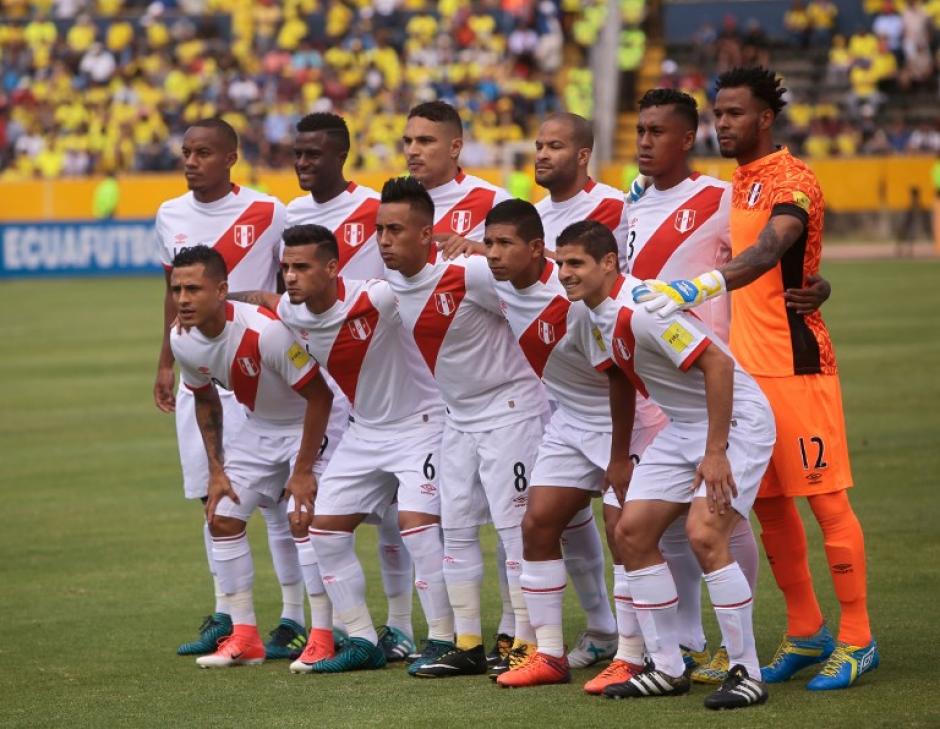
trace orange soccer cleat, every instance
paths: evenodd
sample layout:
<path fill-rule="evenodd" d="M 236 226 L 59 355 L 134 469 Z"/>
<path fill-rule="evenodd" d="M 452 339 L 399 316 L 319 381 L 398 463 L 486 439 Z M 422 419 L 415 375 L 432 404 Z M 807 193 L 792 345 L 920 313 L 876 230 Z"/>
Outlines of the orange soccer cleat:
<path fill-rule="evenodd" d="M 335 645 L 332 629 L 311 629 L 304 650 L 298 659 L 291 663 L 290 668 L 291 672 L 296 674 L 303 673 L 311 673 L 313 664 L 321 660 L 332 658 L 335 654 Z"/>
<path fill-rule="evenodd" d="M 584 689 L 588 694 L 597 695 L 601 695 L 605 687 L 609 685 L 626 682 L 634 676 L 644 670 L 644 666 L 630 663 L 626 661 L 618 659 L 614 659 L 603 671 L 585 684 Z"/>
<path fill-rule="evenodd" d="M 555 657 L 539 652 L 535 652 L 517 666 L 499 675 L 495 680 L 499 686 L 512 688 L 553 684 L 570 683 L 571 675 L 567 656 Z"/>
<path fill-rule="evenodd" d="M 214 653 L 196 658 L 197 665 L 203 668 L 223 668 L 241 665 L 261 665 L 265 659 L 265 648 L 256 626 L 252 625 L 236 624 L 232 634 L 220 641 Z"/>

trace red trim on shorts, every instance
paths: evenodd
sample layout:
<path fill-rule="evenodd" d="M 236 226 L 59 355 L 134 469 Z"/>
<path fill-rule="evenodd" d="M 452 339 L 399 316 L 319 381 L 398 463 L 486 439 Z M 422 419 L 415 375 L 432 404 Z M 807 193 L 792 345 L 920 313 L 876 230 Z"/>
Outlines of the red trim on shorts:
<path fill-rule="evenodd" d="M 402 537 L 408 536 L 422 532 L 440 526 L 438 522 L 433 524 L 423 525 L 405 530 L 402 530 L 400 533 Z"/>
<path fill-rule="evenodd" d="M 217 537 L 213 536 L 211 537 L 214 542 L 227 542 L 234 541 L 246 536 L 247 531 L 246 529 L 236 535 L 232 536 Z"/>
<path fill-rule="evenodd" d="M 678 597 L 677 597 L 669 601 L 661 603 L 649 604 L 644 604 L 638 603 L 634 600 L 634 607 L 637 609 L 658 609 L 665 608 L 669 607 L 678 603 Z"/>
<path fill-rule="evenodd" d="M 681 371 L 686 372 L 702 354 L 711 343 L 709 338 L 705 337 L 686 358 L 681 364 L 679 368 Z"/>
<path fill-rule="evenodd" d="M 631 596 L 621 596 L 615 594 L 614 597 L 615 601 L 618 601 L 632 604 L 635 602 Z"/>
<path fill-rule="evenodd" d="M 732 609 L 739 608 L 751 603 L 753 600 L 753 598 L 749 598 L 738 603 L 723 605 L 713 604 L 713 608 L 718 609 Z"/>
<path fill-rule="evenodd" d="M 523 587 L 521 588 L 522 592 L 542 594 L 556 592 L 560 592 L 565 590 L 567 584 L 562 584 L 561 586 L 548 588 L 533 588 Z"/>

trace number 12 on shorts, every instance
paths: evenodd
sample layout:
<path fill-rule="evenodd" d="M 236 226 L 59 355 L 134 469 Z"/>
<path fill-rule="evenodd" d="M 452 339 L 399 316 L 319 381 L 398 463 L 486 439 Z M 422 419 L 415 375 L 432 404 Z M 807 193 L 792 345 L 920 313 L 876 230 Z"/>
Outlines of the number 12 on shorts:
<path fill-rule="evenodd" d="M 798 440 L 803 469 L 806 470 L 818 470 L 827 468 L 828 464 L 825 460 L 825 444 L 822 438 L 818 436 L 811 436 L 808 440 L 809 445 L 807 445 L 807 439 L 801 436 Z M 809 464 L 813 462 L 812 466 Z"/>

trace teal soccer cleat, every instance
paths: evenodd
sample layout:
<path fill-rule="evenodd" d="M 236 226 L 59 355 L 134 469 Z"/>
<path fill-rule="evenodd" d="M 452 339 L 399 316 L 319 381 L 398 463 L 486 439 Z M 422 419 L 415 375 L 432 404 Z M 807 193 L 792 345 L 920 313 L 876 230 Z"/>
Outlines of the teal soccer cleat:
<path fill-rule="evenodd" d="M 315 662 L 310 669 L 312 673 L 338 673 L 356 670 L 365 670 L 383 668 L 387 662 L 383 650 L 362 637 L 351 637 L 344 644 L 342 649 L 334 657 Z"/>
<path fill-rule="evenodd" d="M 177 655 L 197 655 L 210 654 L 216 651 L 219 641 L 231 635 L 233 631 L 233 626 L 230 616 L 224 613 L 217 612 L 206 617 L 199 629 L 200 637 L 196 640 L 182 644 L 177 649 Z"/>
<path fill-rule="evenodd" d="M 824 666 L 816 676 L 811 679 L 807 685 L 807 689 L 814 691 L 836 690 L 851 687 L 863 673 L 875 670 L 880 665 L 880 657 L 876 641 L 874 639 L 866 646 L 862 647 L 850 645 L 840 641 L 835 648 Z"/>
<path fill-rule="evenodd" d="M 408 671 L 409 675 L 414 676 L 425 664 L 434 662 L 450 651 L 454 650 L 455 646 L 453 642 L 428 639 L 419 655 L 415 659 L 408 667 Z"/>
<path fill-rule="evenodd" d="M 761 681 L 768 683 L 780 683 L 788 680 L 799 671 L 810 666 L 821 663 L 827 660 L 835 647 L 834 640 L 825 623 L 816 634 L 808 637 L 797 637 L 785 635 L 770 664 L 761 668 Z"/>
<path fill-rule="evenodd" d="M 407 636 L 404 632 L 397 628 L 385 625 L 379 627 L 377 631 L 379 642 L 379 647 L 383 650 L 387 663 L 399 662 L 404 661 L 415 649 L 414 641 Z"/>
<path fill-rule="evenodd" d="M 282 617 L 279 624 L 269 635 L 269 639 L 265 644 L 265 656 L 267 660 L 282 659 L 297 659 L 305 648 L 307 637 L 304 627 L 292 620 Z"/>

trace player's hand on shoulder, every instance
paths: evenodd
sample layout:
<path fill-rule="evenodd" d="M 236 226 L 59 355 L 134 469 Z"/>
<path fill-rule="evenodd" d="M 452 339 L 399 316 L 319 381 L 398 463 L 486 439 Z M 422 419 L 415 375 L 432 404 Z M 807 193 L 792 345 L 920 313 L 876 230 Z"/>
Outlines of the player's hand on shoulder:
<path fill-rule="evenodd" d="M 724 515 L 732 506 L 732 499 L 738 495 L 730 464 L 725 451 L 707 451 L 697 468 L 693 486 L 693 491 L 697 490 L 700 484 L 704 482 L 706 487 L 706 500 L 710 512 Z"/>
<path fill-rule="evenodd" d="M 817 310 L 827 301 L 831 294 L 831 286 L 826 279 L 817 274 L 810 274 L 806 279 L 804 287 L 799 289 L 785 289 L 784 296 L 786 307 L 798 314 L 807 314 Z"/>
<path fill-rule="evenodd" d="M 632 475 L 634 467 L 634 461 L 627 455 L 623 457 L 612 458 L 608 466 L 605 476 L 605 480 L 613 489 L 618 501 L 622 507 L 626 494 Z"/>
<path fill-rule="evenodd" d="M 461 256 L 468 256 L 476 254 L 485 254 L 485 249 L 482 244 L 467 239 L 455 234 L 436 234 L 434 239 L 442 255 L 445 260 L 452 260 Z"/>
<path fill-rule="evenodd" d="M 232 485 L 224 471 L 219 471 L 216 473 L 210 472 L 207 493 L 206 510 L 207 522 L 211 525 L 215 517 L 216 510 L 219 503 L 223 497 L 228 496 L 234 503 L 239 504 L 240 500 Z"/>
<path fill-rule="evenodd" d="M 171 413 L 175 411 L 175 375 L 172 367 L 166 368 L 162 367 L 158 369 L 153 390 L 155 403 L 159 410 L 166 413 Z"/>

